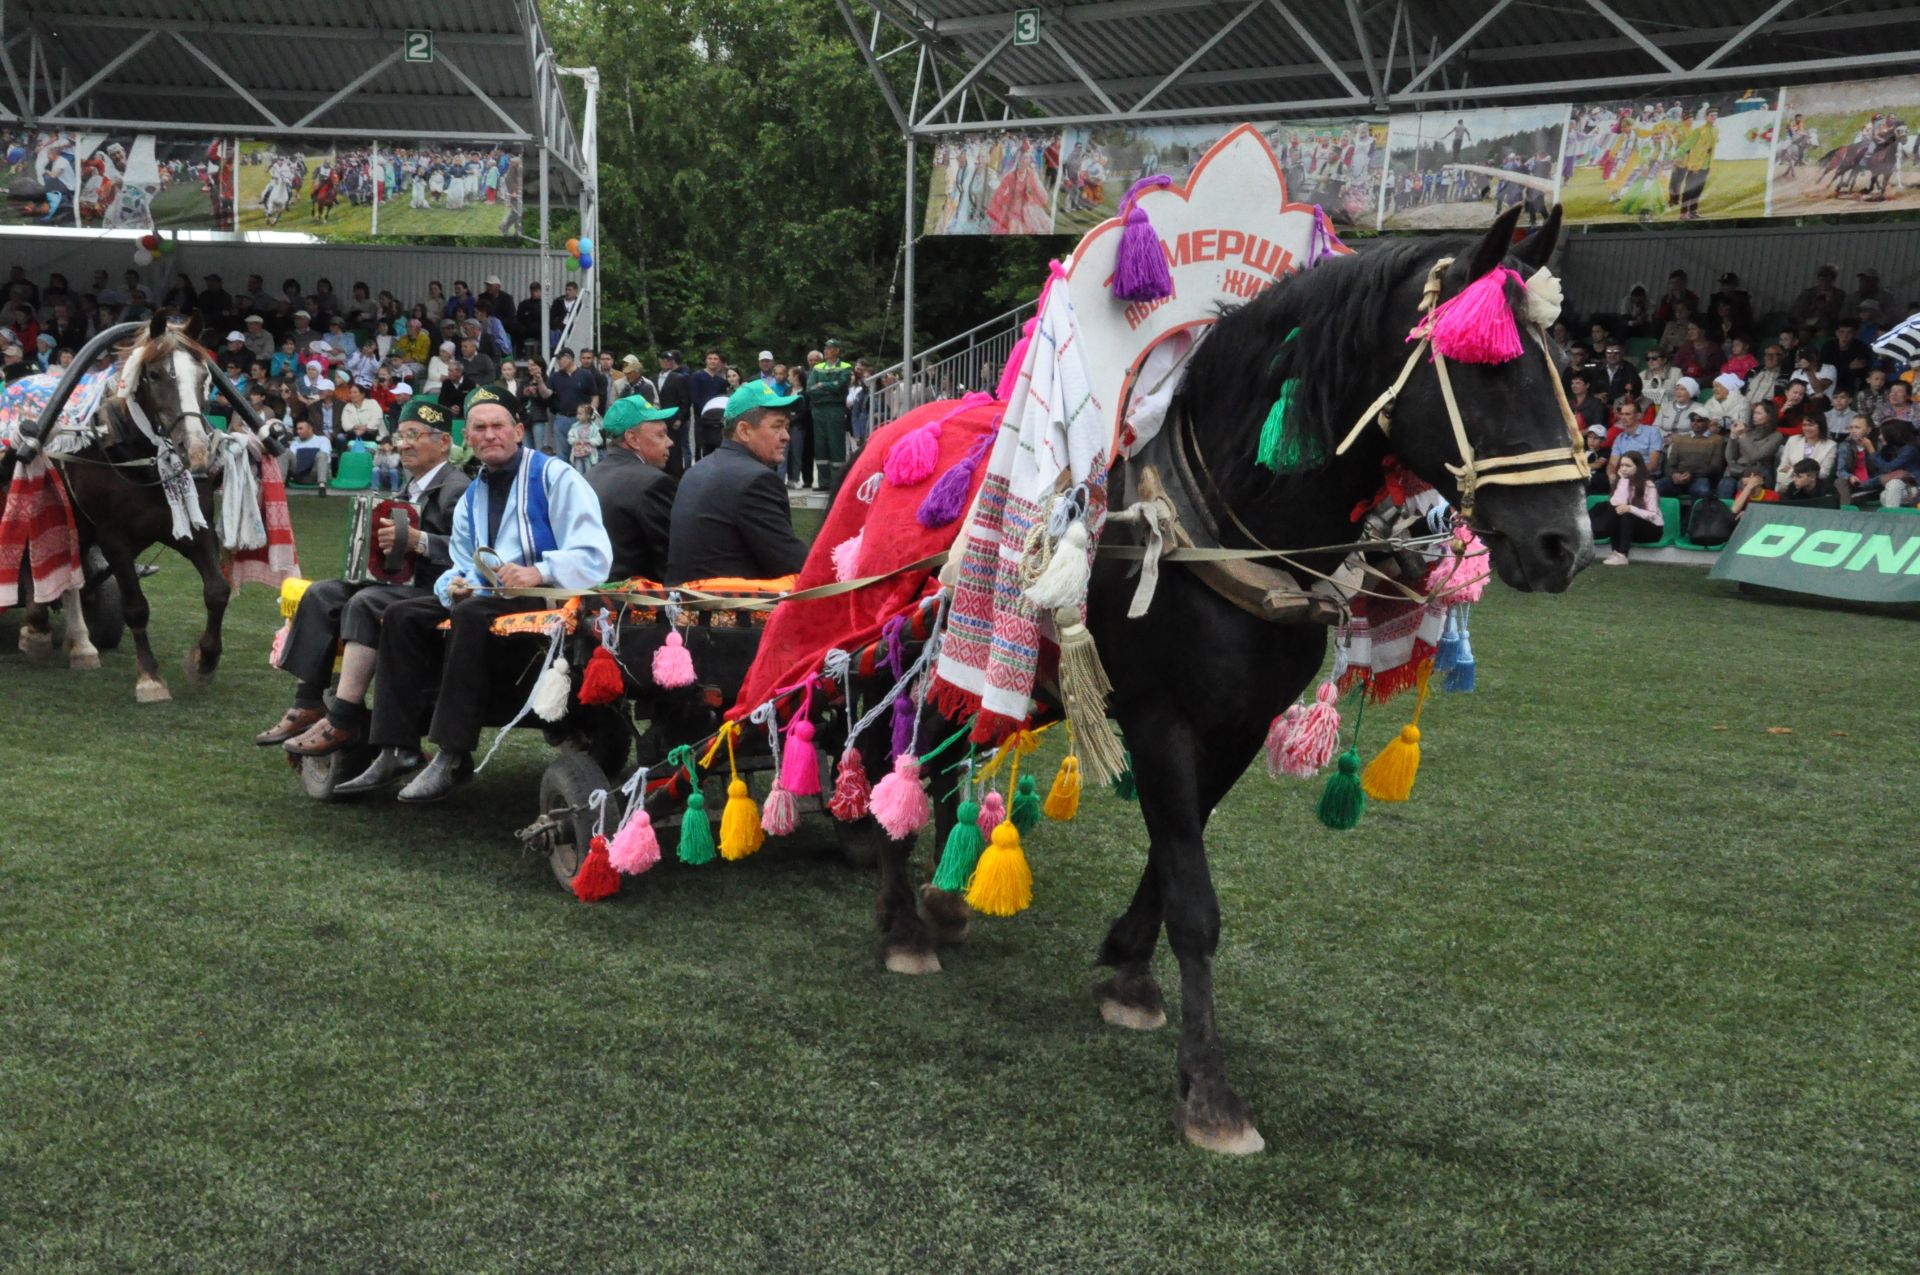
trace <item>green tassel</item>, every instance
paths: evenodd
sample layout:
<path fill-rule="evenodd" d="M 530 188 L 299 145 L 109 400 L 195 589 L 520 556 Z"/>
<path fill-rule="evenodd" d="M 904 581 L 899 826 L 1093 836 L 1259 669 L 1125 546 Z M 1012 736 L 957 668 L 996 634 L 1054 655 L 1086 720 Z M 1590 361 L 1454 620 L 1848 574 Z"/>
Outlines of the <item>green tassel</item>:
<path fill-rule="evenodd" d="M 956 813 L 956 821 L 943 848 L 932 882 L 935 888 L 950 892 L 964 891 L 979 857 L 985 848 L 985 841 L 979 829 L 980 807 L 976 802 L 970 800 L 961 803 Z"/>
<path fill-rule="evenodd" d="M 678 857 L 683 863 L 696 866 L 708 863 L 717 856 L 711 825 L 706 814 L 706 805 L 703 793 L 696 788 L 690 795 L 682 815 L 677 850 Z"/>
<path fill-rule="evenodd" d="M 1312 440 L 1302 440 L 1298 429 L 1289 434 L 1285 426 L 1302 383 L 1298 377 L 1289 377 L 1283 383 L 1279 393 L 1263 423 L 1256 454 L 1257 463 L 1273 472 L 1290 471 L 1317 463 L 1319 450 Z M 1284 339 L 1283 346 L 1290 344 L 1299 336 L 1300 329 L 1295 326 Z M 1278 368 L 1282 354 L 1277 353 L 1270 368 L 1269 376 Z"/>
<path fill-rule="evenodd" d="M 1042 812 L 1042 804 L 1035 780 L 1031 774 L 1021 776 L 1009 808 L 1009 818 L 1019 832 L 1027 833 L 1039 824 Z"/>
<path fill-rule="evenodd" d="M 1365 805 L 1365 796 L 1359 777 L 1360 762 L 1357 749 L 1351 747 L 1339 756 L 1334 774 L 1329 778 L 1319 801 L 1317 816 L 1323 825 L 1332 830 L 1350 830 L 1358 824 Z"/>
<path fill-rule="evenodd" d="M 1115 796 L 1124 801 L 1137 801 L 1137 791 L 1130 751 L 1125 752 L 1125 769 L 1111 781 L 1111 787 Z"/>

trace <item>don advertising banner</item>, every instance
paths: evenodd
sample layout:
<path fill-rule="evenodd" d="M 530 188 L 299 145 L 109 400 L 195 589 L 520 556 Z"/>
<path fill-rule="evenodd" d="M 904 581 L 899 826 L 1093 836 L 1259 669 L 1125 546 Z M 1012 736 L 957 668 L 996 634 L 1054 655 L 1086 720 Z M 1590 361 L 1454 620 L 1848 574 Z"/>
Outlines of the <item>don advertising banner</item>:
<path fill-rule="evenodd" d="M 57 229 L 124 230 L 182 229 L 233 230 L 233 141 L 227 138 L 160 136 L 149 134 L 16 130 L 5 133 L 4 166 L 0 171 L 7 199 L 0 207 L 0 223 Z"/>
<path fill-rule="evenodd" d="M 1920 517 L 1755 504 L 1739 522 L 1734 536 L 1715 563 L 1710 577 L 1840 599 L 1886 603 L 1920 603 Z"/>
<path fill-rule="evenodd" d="M 480 235 L 518 236 L 523 230 L 522 159 L 520 150 L 490 145 L 465 145 L 436 142 L 412 146 L 345 140 L 293 143 L 242 140 L 238 144 L 238 227 L 242 230 L 289 230 L 321 237 Z"/>

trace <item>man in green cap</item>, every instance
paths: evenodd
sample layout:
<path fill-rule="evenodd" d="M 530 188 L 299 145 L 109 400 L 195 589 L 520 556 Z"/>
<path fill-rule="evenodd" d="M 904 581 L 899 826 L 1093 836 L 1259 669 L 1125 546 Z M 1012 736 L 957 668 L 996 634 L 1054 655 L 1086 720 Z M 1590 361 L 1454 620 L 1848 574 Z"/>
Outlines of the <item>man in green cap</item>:
<path fill-rule="evenodd" d="M 853 368 L 841 359 L 841 345 L 838 339 L 830 337 L 823 344 L 824 358 L 809 371 L 805 392 L 813 422 L 814 444 L 812 486 L 821 490 L 835 483 L 846 456 L 846 441 L 849 425 L 848 395 L 851 387 Z M 823 475 L 823 468 L 830 463 L 835 467 Z"/>
<path fill-rule="evenodd" d="M 406 552 L 417 555 L 407 584 L 357 585 L 336 579 L 313 582 L 303 594 L 282 646 L 278 666 L 298 679 L 293 704 L 277 725 L 256 736 L 257 745 L 279 744 L 298 756 L 324 756 L 352 743 L 365 734 L 365 694 L 373 674 L 382 619 L 391 606 L 410 597 L 431 597 L 431 588 L 450 564 L 450 535 L 454 512 L 469 480 L 449 462 L 451 422 L 444 408 L 432 400 L 414 397 L 401 408 L 394 440 L 407 483 L 402 495 L 419 510 L 403 533 L 391 517 L 380 520 L 375 545 L 384 556 L 404 533 Z M 339 689 L 329 712 L 324 695 L 340 642 L 344 642 Z"/>
<path fill-rule="evenodd" d="M 677 480 L 665 467 L 673 445 L 666 423 L 678 415 L 676 407 L 654 408 L 638 392 L 615 400 L 602 417 L 599 425 L 607 444 L 602 460 L 586 476 L 600 502 L 602 518 L 612 547 L 611 579 L 618 580 L 640 577 L 660 582 L 667 564 L 671 516 Z"/>
<path fill-rule="evenodd" d="M 756 378 L 729 395 L 724 414 L 726 432 L 719 447 L 696 463 L 681 479 L 673 508 L 665 584 L 726 576 L 768 580 L 798 571 L 808 550 L 793 532 L 789 499 L 778 470 L 788 442 L 792 406 L 799 396 L 781 393 Z"/>

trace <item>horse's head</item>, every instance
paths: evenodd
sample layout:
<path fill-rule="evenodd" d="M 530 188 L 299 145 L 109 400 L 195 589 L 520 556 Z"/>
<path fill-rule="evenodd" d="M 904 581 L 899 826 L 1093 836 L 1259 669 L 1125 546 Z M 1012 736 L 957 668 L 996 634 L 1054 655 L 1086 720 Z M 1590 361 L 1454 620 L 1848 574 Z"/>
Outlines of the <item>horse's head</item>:
<path fill-rule="evenodd" d="M 163 439 L 179 449 L 193 475 L 206 475 L 212 454 L 211 435 L 203 408 L 208 399 L 209 375 L 206 360 L 187 328 L 172 326 L 165 311 L 154 315 L 145 334 L 131 347 L 120 371 L 117 391 L 142 431 L 157 442 Z"/>
<path fill-rule="evenodd" d="M 1473 527 L 1486 539 L 1494 568 L 1505 582 L 1522 590 L 1563 591 L 1591 556 L 1591 532 L 1585 510 L 1584 457 L 1560 386 L 1564 361 L 1529 313 L 1524 279 L 1547 262 L 1560 229 L 1560 210 L 1556 206 L 1543 226 L 1515 247 L 1512 240 L 1521 209 L 1517 205 L 1498 219 L 1479 243 L 1463 247 L 1439 277 L 1441 303 L 1485 280 L 1478 298 L 1488 325 L 1518 335 L 1518 353 L 1503 357 L 1481 350 L 1440 362 L 1422 355 L 1391 407 L 1391 443 L 1400 461 L 1470 512 Z M 1401 290 L 1402 304 L 1387 321 L 1399 326 L 1414 318 L 1427 286 L 1424 278 Z M 1486 278 L 1504 267 L 1516 272 Z"/>

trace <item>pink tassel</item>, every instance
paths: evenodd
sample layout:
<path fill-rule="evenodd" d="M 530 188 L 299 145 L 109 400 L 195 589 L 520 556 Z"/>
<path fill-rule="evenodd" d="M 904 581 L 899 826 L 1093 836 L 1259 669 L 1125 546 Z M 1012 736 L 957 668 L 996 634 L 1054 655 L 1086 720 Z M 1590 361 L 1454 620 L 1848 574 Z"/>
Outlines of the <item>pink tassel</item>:
<path fill-rule="evenodd" d="M 841 583 L 859 578 L 859 559 L 863 543 L 864 530 L 838 544 L 832 551 L 830 557 L 835 570 L 836 579 Z"/>
<path fill-rule="evenodd" d="M 1004 403 L 1009 399 L 1025 362 L 1038 321 L 1037 314 L 1023 325 L 1022 335 L 1013 347 L 997 385 L 994 395 L 996 401 Z"/>
<path fill-rule="evenodd" d="M 1489 558 L 1482 543 L 1470 528 L 1460 527 L 1454 532 L 1463 547 L 1457 558 L 1451 550 L 1434 565 L 1423 584 L 1423 591 L 1431 597 L 1436 595 L 1449 604 L 1470 604 L 1481 600 L 1490 574 Z"/>
<path fill-rule="evenodd" d="M 781 785 L 793 795 L 814 795 L 820 793 L 819 765 L 814 742 L 815 728 L 810 721 L 802 718 L 791 723 L 788 727 L 781 762 Z"/>
<path fill-rule="evenodd" d="M 686 649 L 679 631 L 671 629 L 662 646 L 652 655 L 651 668 L 654 682 L 661 688 L 674 689 L 692 685 L 695 680 L 695 672 L 690 653 Z"/>
<path fill-rule="evenodd" d="M 1495 268 L 1437 307 L 1408 339 L 1414 339 L 1423 334 L 1431 337 L 1434 351 L 1448 359 L 1463 363 L 1498 364 L 1518 358 L 1525 352 L 1505 286 L 1510 279 L 1524 290 L 1524 282 L 1516 271 L 1504 265 Z"/>
<path fill-rule="evenodd" d="M 979 828 L 984 839 L 991 840 L 992 830 L 1006 820 L 1006 810 L 1003 798 L 998 791 L 990 791 L 980 800 Z"/>
<path fill-rule="evenodd" d="M 1307 710 L 1300 703 L 1295 703 L 1273 719 L 1265 743 L 1267 769 L 1270 777 L 1278 778 L 1285 774 L 1284 756 L 1286 747 L 1296 733 Z"/>
<path fill-rule="evenodd" d="M 645 872 L 660 861 L 660 848 L 648 814 L 643 806 L 619 828 L 609 847 L 608 860 L 615 871 L 624 875 L 637 875 Z"/>
<path fill-rule="evenodd" d="M 1171 179 L 1163 174 L 1142 178 L 1132 186 L 1123 199 L 1119 211 L 1124 220 L 1110 291 L 1115 300 L 1127 302 L 1152 302 L 1170 296 L 1173 290 L 1170 270 L 1162 244 L 1139 200 L 1149 190 L 1171 184 Z"/>
<path fill-rule="evenodd" d="M 1303 778 L 1312 777 L 1332 760 L 1339 741 L 1341 727 L 1338 703 L 1339 689 L 1330 678 L 1321 684 L 1316 693 L 1316 702 L 1305 710 L 1295 729 L 1282 748 L 1281 772 L 1288 775 Z"/>
<path fill-rule="evenodd" d="M 761 828 L 767 835 L 786 836 L 794 831 L 798 823 L 797 805 L 794 794 L 781 784 L 776 782 L 762 807 Z"/>
<path fill-rule="evenodd" d="M 892 446 L 885 459 L 883 468 L 888 484 L 897 487 L 909 487 L 924 481 L 933 474 L 939 457 L 939 441 L 943 422 L 936 420 L 912 430 Z"/>
<path fill-rule="evenodd" d="M 828 803 L 829 813 L 843 822 L 853 822 L 865 816 L 869 811 L 871 793 L 862 757 L 855 746 L 850 743 L 841 756 L 837 772 L 834 792 Z"/>
<path fill-rule="evenodd" d="M 912 836 L 930 820 L 930 806 L 920 778 L 919 760 L 911 753 L 901 753 L 895 760 L 894 768 L 873 790 L 869 809 L 891 839 L 898 840 Z"/>

